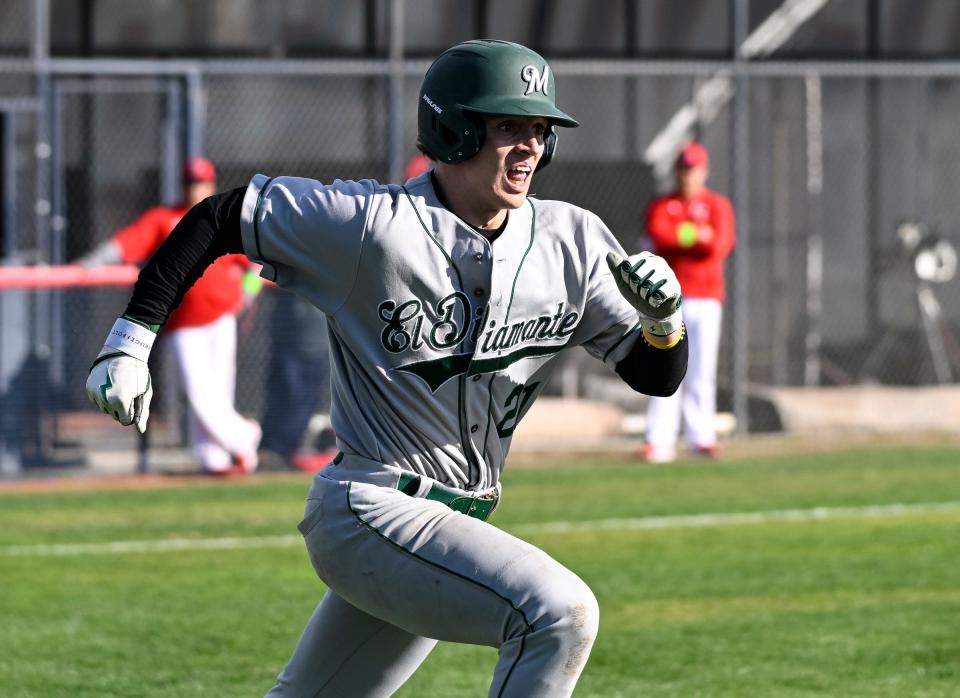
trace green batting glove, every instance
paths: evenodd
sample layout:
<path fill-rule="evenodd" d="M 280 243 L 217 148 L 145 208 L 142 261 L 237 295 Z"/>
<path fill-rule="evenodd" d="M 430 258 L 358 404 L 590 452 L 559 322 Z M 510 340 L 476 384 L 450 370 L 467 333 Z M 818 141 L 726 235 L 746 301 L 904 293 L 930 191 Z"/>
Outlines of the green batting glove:
<path fill-rule="evenodd" d="M 673 271 L 663 258 L 646 251 L 626 258 L 617 252 L 611 250 L 606 258 L 609 267 L 615 278 L 619 290 L 626 300 L 639 312 L 641 326 L 645 332 L 658 337 L 665 337 L 682 328 L 681 295 L 680 285 Z"/>

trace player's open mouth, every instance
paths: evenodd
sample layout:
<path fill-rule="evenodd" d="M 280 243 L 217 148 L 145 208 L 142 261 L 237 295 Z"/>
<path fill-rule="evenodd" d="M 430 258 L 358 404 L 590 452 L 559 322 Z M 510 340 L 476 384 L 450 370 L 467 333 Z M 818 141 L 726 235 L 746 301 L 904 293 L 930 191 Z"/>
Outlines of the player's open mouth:
<path fill-rule="evenodd" d="M 506 176 L 508 181 L 515 186 L 519 187 L 523 187 L 532 174 L 532 169 L 529 165 L 523 164 L 518 164 L 507 170 Z"/>

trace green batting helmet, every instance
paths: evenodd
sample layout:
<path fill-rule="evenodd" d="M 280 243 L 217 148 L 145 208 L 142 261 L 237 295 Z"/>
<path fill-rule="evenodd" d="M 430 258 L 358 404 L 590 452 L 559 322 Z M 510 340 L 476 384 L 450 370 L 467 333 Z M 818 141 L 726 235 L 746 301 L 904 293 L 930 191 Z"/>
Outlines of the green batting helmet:
<path fill-rule="evenodd" d="M 577 121 L 557 108 L 555 102 L 555 81 L 547 63 L 539 54 L 519 44 L 496 40 L 472 40 L 455 45 L 438 56 L 428 70 L 421 86 L 418 110 L 418 147 L 437 161 L 449 163 L 460 163 L 476 155 L 483 144 L 485 133 L 483 122 L 476 115 L 509 115 L 547 118 L 549 125 L 545 138 L 545 149 L 538 168 L 546 165 L 554 155 L 558 138 L 553 126 L 575 127 L 579 125 Z"/>

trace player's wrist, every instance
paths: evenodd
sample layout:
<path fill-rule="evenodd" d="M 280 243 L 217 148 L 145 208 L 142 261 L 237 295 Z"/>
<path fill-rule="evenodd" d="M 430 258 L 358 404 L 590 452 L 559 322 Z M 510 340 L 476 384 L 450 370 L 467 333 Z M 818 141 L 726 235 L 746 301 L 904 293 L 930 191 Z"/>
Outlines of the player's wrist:
<path fill-rule="evenodd" d="M 100 359 L 113 352 L 124 354 L 144 362 L 148 361 L 151 350 L 157 335 L 157 326 L 149 325 L 129 317 L 124 316 L 117 319 L 110 331 L 98 357 Z"/>
<path fill-rule="evenodd" d="M 160 331 L 161 325 L 157 324 L 150 324 L 129 315 L 122 315 L 120 318 L 128 321 L 147 329 L 156 334 Z"/>
<path fill-rule="evenodd" d="M 678 309 L 677 311 L 664 318 L 655 318 L 643 313 L 639 313 L 641 328 L 645 334 L 659 339 L 657 341 L 662 342 L 664 337 L 673 337 L 676 333 L 682 329 L 683 325 L 682 311 Z"/>
<path fill-rule="evenodd" d="M 664 335 L 651 333 L 645 328 L 643 328 L 643 336 L 646 342 L 655 348 L 664 350 L 670 349 L 679 344 L 685 334 L 685 328 L 681 321 L 679 327 L 668 334 Z"/>

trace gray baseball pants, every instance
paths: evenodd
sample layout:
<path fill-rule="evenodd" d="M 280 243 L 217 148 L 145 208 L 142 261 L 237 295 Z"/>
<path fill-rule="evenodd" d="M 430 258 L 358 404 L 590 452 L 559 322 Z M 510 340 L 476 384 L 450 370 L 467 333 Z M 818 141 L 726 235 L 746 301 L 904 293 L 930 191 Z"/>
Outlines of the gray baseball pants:
<path fill-rule="evenodd" d="M 329 589 L 309 621 L 290 660 L 267 697 L 371 698 L 392 695 L 415 671 L 439 640 L 497 647 L 499 654 L 488 696 L 500 698 L 560 698 L 570 696 L 585 665 L 598 630 L 599 612 L 595 596 L 582 580 L 539 549 L 483 521 L 454 511 L 439 502 L 405 494 L 396 489 L 401 470 L 348 454 L 339 464 L 328 466 L 314 478 L 300 529 L 316 572 Z"/>

